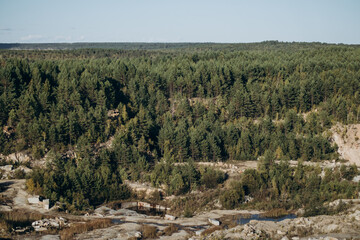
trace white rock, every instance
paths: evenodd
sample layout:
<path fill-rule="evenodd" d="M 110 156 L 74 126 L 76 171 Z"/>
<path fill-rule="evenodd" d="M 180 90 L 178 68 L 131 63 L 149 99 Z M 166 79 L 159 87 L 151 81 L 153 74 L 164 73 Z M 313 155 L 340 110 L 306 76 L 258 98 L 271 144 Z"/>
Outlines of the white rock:
<path fill-rule="evenodd" d="M 165 214 L 164 219 L 167 220 L 173 221 L 176 220 L 176 217 L 171 215 Z"/>
<path fill-rule="evenodd" d="M 209 218 L 208 221 L 212 224 L 216 226 L 219 226 L 220 225 L 220 221 L 219 221 L 215 219 Z"/>
<path fill-rule="evenodd" d="M 48 229 L 45 227 L 39 227 L 34 229 L 36 230 L 34 231 L 45 231 Z"/>
<path fill-rule="evenodd" d="M 39 196 L 36 196 L 28 198 L 28 202 L 31 204 L 38 204 L 40 201 Z"/>
<path fill-rule="evenodd" d="M 200 236 L 202 233 L 203 231 L 204 233 L 205 229 L 200 229 L 202 230 L 195 231 L 195 235 L 198 236 Z"/>
<path fill-rule="evenodd" d="M 142 237 L 142 233 L 138 231 L 136 232 L 135 232 L 134 236 L 137 238 L 141 238 Z"/>
<path fill-rule="evenodd" d="M 43 206 L 45 210 L 49 210 L 50 202 L 50 200 L 48 199 L 44 199 L 43 202 Z"/>
<path fill-rule="evenodd" d="M 286 236 L 285 236 L 280 239 L 282 240 L 288 240 L 290 239 Z"/>
<path fill-rule="evenodd" d="M 4 166 L 0 166 L 0 169 L 5 171 L 8 172 L 12 170 L 13 169 L 13 165 L 6 165 Z"/>
<path fill-rule="evenodd" d="M 334 232 L 338 230 L 339 226 L 335 224 L 331 224 L 329 225 L 324 227 L 324 232 L 326 233 L 330 233 Z"/>
<path fill-rule="evenodd" d="M 355 176 L 352 181 L 356 182 L 356 183 L 360 181 L 360 175 L 356 176 Z"/>

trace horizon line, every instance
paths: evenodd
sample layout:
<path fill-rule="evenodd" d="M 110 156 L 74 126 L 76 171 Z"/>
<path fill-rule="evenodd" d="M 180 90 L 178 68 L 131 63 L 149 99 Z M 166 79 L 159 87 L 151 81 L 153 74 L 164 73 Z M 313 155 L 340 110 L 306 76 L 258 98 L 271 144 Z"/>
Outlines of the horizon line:
<path fill-rule="evenodd" d="M 85 42 L 87 41 L 81 42 L 30 42 L 32 43 L 26 42 L 0 42 L 0 44 L 93 44 L 106 43 L 113 44 L 120 43 L 141 44 L 248 44 L 265 43 L 269 42 L 278 43 L 286 43 L 284 44 L 291 43 L 308 43 L 306 44 L 313 43 L 321 44 L 338 45 L 360 45 L 360 43 L 344 43 L 340 42 L 338 43 L 332 42 L 310 41 L 290 41 L 270 40 L 263 40 L 265 41 L 243 42 L 216 42 L 208 41 L 210 42 L 190 41 L 168 42 L 155 41 L 151 42 L 141 41 L 122 41 L 116 42 L 118 41 L 93 41 Z"/>

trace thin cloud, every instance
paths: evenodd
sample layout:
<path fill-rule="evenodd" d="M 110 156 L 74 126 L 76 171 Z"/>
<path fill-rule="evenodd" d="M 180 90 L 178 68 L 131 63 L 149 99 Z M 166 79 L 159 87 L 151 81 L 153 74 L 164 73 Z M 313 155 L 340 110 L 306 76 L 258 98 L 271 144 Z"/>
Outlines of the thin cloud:
<path fill-rule="evenodd" d="M 31 41 L 44 39 L 45 38 L 41 35 L 37 34 L 30 34 L 26 36 L 20 38 L 21 41 Z"/>
<path fill-rule="evenodd" d="M 10 28 L 0 28 L 0 31 L 8 31 L 6 32 L 11 31 L 13 30 Z"/>
<path fill-rule="evenodd" d="M 65 36 L 59 35 L 61 36 L 55 36 L 54 41 L 57 42 L 68 42 L 72 40 L 72 37 L 70 36 Z"/>

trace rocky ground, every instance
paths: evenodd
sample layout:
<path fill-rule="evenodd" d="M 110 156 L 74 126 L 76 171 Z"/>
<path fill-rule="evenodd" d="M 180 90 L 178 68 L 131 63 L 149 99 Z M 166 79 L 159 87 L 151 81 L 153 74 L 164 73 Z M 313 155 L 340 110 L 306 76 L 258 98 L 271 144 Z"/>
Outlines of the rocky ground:
<path fill-rule="evenodd" d="M 119 217 L 120 223 L 109 228 L 96 230 L 82 234 L 77 235 L 76 239 L 133 239 L 142 235 L 142 227 L 145 225 L 156 227 L 157 239 L 256 239 L 319 239 L 360 239 L 360 205 L 357 201 L 348 211 L 338 215 L 329 216 L 325 215 L 306 218 L 300 217 L 293 219 L 287 219 L 280 222 L 251 220 L 248 224 L 234 226 L 227 229 L 223 227 L 223 223 L 219 226 L 214 226 L 209 222 L 209 218 L 216 219 L 221 219 L 225 216 L 233 216 L 239 214 L 255 214 L 259 212 L 255 211 L 216 210 L 196 215 L 192 218 L 179 218 L 173 221 L 165 220 L 159 217 L 153 217 L 142 215 L 123 216 Z M 164 229 L 171 224 L 175 224 L 178 230 L 169 236 L 164 236 Z M 211 232 L 212 229 L 216 231 Z"/>

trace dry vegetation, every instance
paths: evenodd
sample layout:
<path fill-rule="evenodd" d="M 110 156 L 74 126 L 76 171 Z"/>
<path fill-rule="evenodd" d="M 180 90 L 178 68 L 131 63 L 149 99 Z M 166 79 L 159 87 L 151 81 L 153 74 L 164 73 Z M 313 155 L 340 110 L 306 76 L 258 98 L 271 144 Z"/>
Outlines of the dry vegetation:
<path fill-rule="evenodd" d="M 201 233 L 201 235 L 206 236 L 216 231 L 224 229 L 223 228 L 223 226 L 215 226 L 211 227 L 205 230 Z"/>
<path fill-rule="evenodd" d="M 287 211 L 283 208 L 276 208 L 261 214 L 262 217 L 271 218 L 278 218 L 286 215 L 289 214 L 288 211 Z"/>
<path fill-rule="evenodd" d="M 25 227 L 31 225 L 32 222 L 46 217 L 45 215 L 37 213 L 27 213 L 23 211 L 12 211 L 10 212 L 1 212 L 0 215 L 0 230 L 5 230 L 5 232 L 10 232 L 13 228 L 18 227 Z"/>
<path fill-rule="evenodd" d="M 111 219 L 99 219 L 84 223 L 77 223 L 72 225 L 68 228 L 66 228 L 61 231 L 60 232 L 60 237 L 62 240 L 73 239 L 74 235 L 77 234 L 86 232 L 101 228 L 106 228 L 112 225 Z"/>
<path fill-rule="evenodd" d="M 164 232 L 166 236 L 171 236 L 171 235 L 179 230 L 177 226 L 174 224 L 170 224 L 169 226 L 164 229 Z"/>
<path fill-rule="evenodd" d="M 157 228 L 154 226 L 147 225 L 143 225 L 141 229 L 142 235 L 144 239 L 150 238 L 148 239 L 157 238 Z"/>
<path fill-rule="evenodd" d="M 189 194 L 184 197 L 175 199 L 172 201 L 170 206 L 171 210 L 171 214 L 177 216 L 181 216 L 182 213 L 186 217 L 190 217 L 196 213 L 197 212 L 217 208 L 213 205 L 215 204 L 214 200 L 218 198 L 221 192 L 217 189 L 215 190 L 211 189 L 204 192 L 199 193 L 195 194 Z"/>

